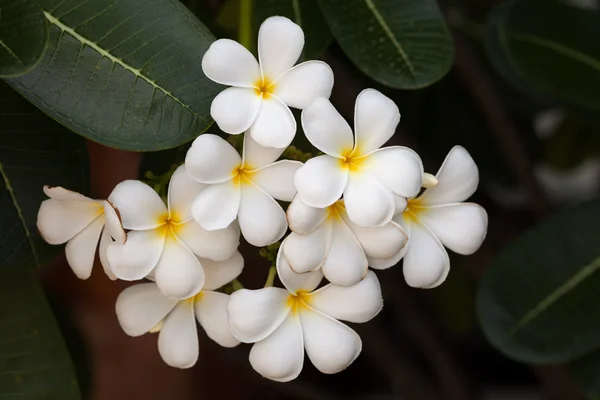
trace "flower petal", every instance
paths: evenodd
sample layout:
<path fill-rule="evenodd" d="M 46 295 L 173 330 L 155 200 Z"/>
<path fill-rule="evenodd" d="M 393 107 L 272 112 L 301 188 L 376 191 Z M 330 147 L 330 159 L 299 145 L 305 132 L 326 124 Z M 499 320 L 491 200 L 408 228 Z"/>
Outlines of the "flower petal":
<path fill-rule="evenodd" d="M 331 283 L 342 286 L 350 286 L 354 285 L 364 278 L 368 271 L 368 265 L 366 256 L 357 239 L 349 228 L 343 221 L 338 220 L 333 223 L 333 230 L 330 250 L 324 263 L 321 268 L 323 274 Z"/>
<path fill-rule="evenodd" d="M 236 219 L 239 209 L 241 197 L 241 190 L 232 180 L 218 184 L 210 185 L 200 193 L 192 205 L 192 214 L 195 221 L 203 228 L 211 231 L 224 229 L 230 225 Z"/>
<path fill-rule="evenodd" d="M 341 196 L 347 184 L 348 178 L 348 170 L 340 166 L 339 160 L 328 155 L 322 155 L 310 159 L 297 171 L 294 177 L 294 183 L 301 201 L 307 205 L 319 208 L 324 208 L 336 202 Z"/>
<path fill-rule="evenodd" d="M 374 176 L 387 188 L 396 194 L 405 197 L 415 197 L 420 191 L 423 178 L 423 166 L 420 157 L 412 150 L 408 148 L 399 146 L 393 146 L 371 152 L 364 157 L 364 161 L 361 166 L 363 171 L 367 172 Z"/>
<path fill-rule="evenodd" d="M 305 109 L 314 101 L 320 97 L 329 98 L 331 93 L 334 82 L 334 75 L 329 65 L 321 61 L 307 61 L 296 66 L 284 73 L 275 83 L 274 95 L 276 96 L 287 105 L 299 109 Z"/>
<path fill-rule="evenodd" d="M 236 347 L 240 342 L 234 337 L 229 328 L 227 317 L 227 307 L 229 300 L 229 295 L 217 292 L 203 290 L 202 292 L 195 297 L 194 305 L 195 313 L 198 322 L 206 332 L 207 336 L 220 345 L 224 347 Z"/>
<path fill-rule="evenodd" d="M 256 93 L 256 89 L 248 88 L 230 87 L 219 93 L 213 100 L 211 104 L 210 113 L 220 129 L 225 132 L 231 134 L 239 134 L 249 129 L 256 120 L 262 105 L 261 97 Z"/>
<path fill-rule="evenodd" d="M 437 186 L 426 190 L 418 199 L 423 205 L 431 206 L 452 203 L 457 203 L 462 202 L 469 198 L 476 190 L 479 182 L 479 174 L 477 166 L 467 150 L 460 146 L 456 146 L 451 149 L 436 176 L 438 180 Z"/>
<path fill-rule="evenodd" d="M 408 201 L 406 197 L 401 196 L 394 194 L 393 195 L 395 206 L 394 216 L 403 213 L 406 209 L 408 205 Z"/>
<path fill-rule="evenodd" d="M 185 166 L 187 173 L 194 179 L 203 183 L 221 183 L 233 179 L 238 168 L 241 164 L 241 158 L 236 149 L 223 139 L 218 136 L 211 134 L 202 134 L 192 144 L 186 155 Z"/>
<path fill-rule="evenodd" d="M 350 174 L 346 188 L 344 192 L 344 201 L 347 213 L 350 220 L 357 225 L 365 227 L 372 227 L 381 226 L 390 222 L 393 216 L 395 209 L 395 203 L 390 191 L 386 188 L 374 177 L 367 173 L 354 172 Z"/>
<path fill-rule="evenodd" d="M 298 316 L 290 313 L 277 329 L 269 336 L 253 345 L 249 357 L 250 363 L 255 370 L 264 377 L 279 382 L 288 382 L 298 377 L 303 367 L 304 355 L 304 350 L 302 330 Z"/>
<path fill-rule="evenodd" d="M 303 129 L 308 140 L 318 149 L 331 156 L 339 158 L 346 155 L 352 150 L 354 140 L 351 127 L 335 108 L 327 98 L 317 98 L 311 105 L 304 109 L 301 115 L 301 121 Z"/>
<path fill-rule="evenodd" d="M 207 259 L 201 259 L 200 261 L 204 269 L 205 275 L 205 282 L 203 290 L 215 290 L 227 284 L 238 277 L 242 271 L 244 266 L 244 260 L 240 252 L 236 250 L 231 257 L 223 261 L 214 261 Z"/>
<path fill-rule="evenodd" d="M 293 232 L 285 239 L 281 246 L 285 257 L 294 271 L 301 274 L 314 270 L 322 266 L 329 252 L 332 238 L 332 224 L 328 223 L 324 223 L 315 230 L 305 235 L 300 235 Z"/>
<path fill-rule="evenodd" d="M 125 243 L 126 239 L 126 233 L 123 228 L 120 216 L 117 211 L 109 201 L 105 200 L 103 203 L 104 217 L 107 234 L 120 244 Z"/>
<path fill-rule="evenodd" d="M 280 100 L 273 96 L 269 98 L 263 98 L 258 115 L 253 123 L 247 131 L 258 144 L 265 147 L 284 148 L 290 145 L 296 133 L 297 127 L 295 119 L 290 109 Z"/>
<path fill-rule="evenodd" d="M 112 280 L 116 280 L 117 278 L 112 271 L 112 269 L 108 260 L 107 255 L 108 246 L 113 242 L 113 240 L 108 232 L 108 228 L 104 228 L 102 232 L 98 252 L 100 261 L 104 271 L 108 278 Z"/>
<path fill-rule="evenodd" d="M 282 249 L 287 239 L 286 238 L 280 247 L 277 255 L 276 264 L 278 276 L 282 283 L 288 290 L 291 293 L 295 295 L 299 292 L 307 293 L 312 291 L 317 288 L 323 277 L 323 275 L 320 270 L 307 272 L 302 274 L 294 272 L 286 258 Z"/>
<path fill-rule="evenodd" d="M 275 199 L 283 201 L 291 202 L 296 194 L 296 190 L 293 183 L 293 179 L 296 172 L 303 165 L 300 161 L 282 160 L 253 171 L 251 180 L 268 194 Z"/>
<path fill-rule="evenodd" d="M 118 184 L 113 190 L 108 199 L 112 206 L 118 210 L 121 218 L 123 228 L 127 229 L 140 230 L 154 229 L 162 225 L 168 213 L 167 209 L 159 195 L 149 185 L 137 180 L 127 180 Z"/>
<path fill-rule="evenodd" d="M 194 365 L 198 359 L 199 349 L 193 303 L 192 301 L 180 301 L 166 318 L 160 331 L 158 341 L 158 347 L 160 355 L 167 364 L 173 367 L 180 368 L 188 368 Z"/>
<path fill-rule="evenodd" d="M 401 226 L 392 221 L 380 227 L 370 228 L 361 227 L 353 223 L 348 218 L 345 221 L 356 237 L 366 255 L 372 258 L 387 258 L 392 257 L 400 251 L 407 243 L 408 237 Z"/>
<path fill-rule="evenodd" d="M 379 281 L 373 271 L 369 271 L 366 277 L 353 286 L 345 287 L 330 284 L 310 294 L 303 297 L 309 306 L 333 318 L 356 323 L 363 323 L 368 321 L 375 317 L 381 310 L 383 306 L 383 300 Z"/>
<path fill-rule="evenodd" d="M 180 165 L 175 171 L 171 177 L 168 190 L 168 200 L 169 218 L 177 223 L 185 221 L 192 218 L 191 207 L 198 194 L 207 186 L 195 180 L 188 174 L 184 165 Z"/>
<path fill-rule="evenodd" d="M 107 251 L 107 258 L 114 275 L 120 279 L 130 281 L 142 279 L 152 271 L 161 257 L 165 240 L 164 227 L 152 230 L 140 231 L 132 231 L 128 233 L 127 241 L 122 245 L 116 242 L 109 244 Z"/>
<path fill-rule="evenodd" d="M 391 257 L 387 258 L 375 258 L 367 257 L 368 261 L 370 267 L 377 270 L 383 270 L 394 266 L 398 264 L 400 260 L 404 257 L 408 249 L 409 245 L 408 246 L 408 242 L 400 251 Z"/>
<path fill-rule="evenodd" d="M 241 198 L 238 216 L 241 232 L 247 242 L 254 246 L 259 247 L 266 246 L 276 242 L 283 237 L 287 229 L 287 222 L 285 213 L 279 204 L 263 190 L 251 182 L 247 181 L 241 184 Z"/>
<path fill-rule="evenodd" d="M 191 220 L 175 227 L 175 232 L 177 236 L 196 256 L 219 261 L 228 259 L 236 250 L 239 245 L 240 230 L 237 223 L 232 223 L 223 229 L 209 231 L 204 229 L 193 220 Z"/>
<path fill-rule="evenodd" d="M 281 75 L 292 67 L 300 57 L 304 44 L 304 33 L 300 27 L 287 18 L 278 16 L 274 16 L 266 19 L 260 26 L 258 36 L 258 45 L 259 61 L 263 76 L 270 81 L 274 81 Z"/>
<path fill-rule="evenodd" d="M 178 301 L 165 297 L 159 290 L 155 283 L 140 283 L 129 287 L 122 291 L 119 295 L 116 302 L 116 313 L 119 323 L 126 334 L 130 336 L 140 336 L 147 332 L 164 319 L 167 315 L 176 305 Z"/>
<path fill-rule="evenodd" d="M 251 135 L 244 135 L 242 164 L 243 163 L 245 169 L 250 170 L 255 170 L 272 163 L 280 157 L 286 148 L 265 147 L 260 145 L 254 140 L 253 140 Z"/>
<path fill-rule="evenodd" d="M 439 241 L 427 227 L 412 222 L 408 231 L 409 237 L 408 249 L 404 257 L 403 266 L 403 274 L 408 285 L 419 288 L 433 288 L 438 286 L 446 279 L 450 266 L 450 262 L 447 252 Z"/>
<path fill-rule="evenodd" d="M 316 310 L 307 307 L 301 309 L 299 313 L 302 326 L 302 332 L 304 339 L 304 344 L 308 357 L 316 368 L 323 373 L 330 374 L 337 373 L 345 369 L 357 358 L 361 351 L 362 347 L 362 343 L 360 338 L 357 333 L 347 326 L 336 320 Z"/>
<path fill-rule="evenodd" d="M 47 199 L 42 202 L 37 217 L 37 227 L 43 239 L 50 244 L 61 244 L 66 242 L 75 236 L 99 216 L 103 213 L 102 203 L 94 200 L 86 200 L 80 201 Z"/>
<path fill-rule="evenodd" d="M 86 279 L 90 277 L 101 232 L 104 226 L 104 216 L 98 217 L 80 232 L 67 242 L 65 251 L 67 260 L 72 270 L 79 279 Z"/>
<path fill-rule="evenodd" d="M 294 232 L 303 235 L 315 230 L 324 221 L 327 216 L 327 208 L 318 208 L 309 206 L 302 202 L 299 196 L 297 194 L 288 207 L 286 213 L 287 218 L 290 229 Z"/>
<path fill-rule="evenodd" d="M 211 45 L 204 55 L 202 61 L 202 69 L 205 75 L 211 80 L 224 85 L 244 87 L 253 87 L 257 81 L 261 78 L 260 68 L 254 56 L 243 46 L 237 42 L 229 39 L 219 39 L 211 44 Z"/>
<path fill-rule="evenodd" d="M 378 91 L 373 89 L 364 89 L 357 97 L 355 107 L 355 121 L 354 121 L 356 140 L 356 147 L 360 154 L 366 154 L 381 147 L 384 144 L 394 135 L 396 128 L 400 120 L 400 113 L 398 108 L 393 101 Z"/>
<path fill-rule="evenodd" d="M 45 185 L 43 188 L 44 193 L 49 197 L 56 200 L 67 201 L 96 201 L 81 194 L 64 188 L 59 186 L 53 186 Z"/>
<path fill-rule="evenodd" d="M 270 287 L 257 290 L 240 289 L 231 294 L 227 309 L 229 325 L 232 332 L 235 337 L 242 342 L 247 343 L 253 343 L 261 340 L 272 334 L 280 325 L 290 311 L 290 306 L 287 302 L 290 293 L 286 290 L 280 288 Z"/>

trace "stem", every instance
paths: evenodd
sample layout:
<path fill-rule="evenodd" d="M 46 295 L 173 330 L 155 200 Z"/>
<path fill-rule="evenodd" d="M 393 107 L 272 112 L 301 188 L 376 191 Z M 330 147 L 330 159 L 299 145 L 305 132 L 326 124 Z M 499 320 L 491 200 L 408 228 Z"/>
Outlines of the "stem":
<path fill-rule="evenodd" d="M 231 282 L 234 293 L 236 291 L 244 288 L 241 282 L 236 279 L 235 279 Z"/>
<path fill-rule="evenodd" d="M 274 279 L 277 273 L 276 266 L 274 265 L 272 266 L 271 266 L 269 270 L 267 279 L 264 287 L 272 287 L 273 285 Z"/>
<path fill-rule="evenodd" d="M 239 43 L 249 50 L 251 50 L 252 46 L 252 20 L 253 0 L 240 0 L 239 25 L 238 38 Z"/>

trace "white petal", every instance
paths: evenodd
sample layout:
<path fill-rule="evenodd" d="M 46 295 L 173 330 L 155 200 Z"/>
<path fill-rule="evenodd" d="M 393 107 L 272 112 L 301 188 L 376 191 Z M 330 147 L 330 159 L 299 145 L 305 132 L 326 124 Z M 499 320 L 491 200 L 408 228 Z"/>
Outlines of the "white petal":
<path fill-rule="evenodd" d="M 303 129 L 308 140 L 318 149 L 329 155 L 339 158 L 348 154 L 352 151 L 354 143 L 351 127 L 335 108 L 327 98 L 317 98 L 311 105 L 304 109 L 301 115 L 301 121 Z"/>
<path fill-rule="evenodd" d="M 80 201 L 47 199 L 42 202 L 37 217 L 37 227 L 43 239 L 50 244 L 62 244 L 74 237 L 99 216 L 103 213 L 102 203 L 97 201 L 89 200 Z"/>
<path fill-rule="evenodd" d="M 163 249 L 165 238 L 165 229 L 162 227 L 154 230 L 140 231 L 132 231 L 128 233 L 127 241 L 122 245 L 116 242 L 109 244 L 107 251 L 107 258 L 110 266 L 114 274 L 120 279 L 129 281 L 142 279 L 152 271 L 160 259 Z"/>
<path fill-rule="evenodd" d="M 488 221 L 487 214 L 483 207 L 473 203 L 462 203 L 460 204 L 451 204 L 442 206 L 428 207 L 423 209 L 418 213 L 418 217 L 435 235 L 444 246 L 459 254 L 465 255 L 469 255 L 475 252 L 481 245 L 486 236 Z"/>
<path fill-rule="evenodd" d="M 319 311 L 336 319 L 357 323 L 363 323 L 368 321 L 375 317 L 381 310 L 383 306 L 383 300 L 379 281 L 373 271 L 369 271 L 365 278 L 355 285 L 348 287 L 344 287 L 330 284 L 310 294 L 303 297 L 309 306 Z"/>
<path fill-rule="evenodd" d="M 71 239 L 67 243 L 65 251 L 67 260 L 72 270 L 79 279 L 88 279 L 91 273 L 101 232 L 104 226 L 104 217 L 100 216 Z"/>
<path fill-rule="evenodd" d="M 241 198 L 241 188 L 232 181 L 228 181 L 218 184 L 210 185 L 200 193 L 192 205 L 192 214 L 195 221 L 203 228 L 207 230 L 217 230 L 224 229 L 230 225 L 237 217 Z"/>
<path fill-rule="evenodd" d="M 102 232 L 98 251 L 99 253 L 99 258 L 104 271 L 108 278 L 112 280 L 116 280 L 117 278 L 112 271 L 110 264 L 107 257 L 107 253 L 108 247 L 113 241 L 106 227 Z"/>
<path fill-rule="evenodd" d="M 416 224 L 410 224 L 409 240 L 408 247 L 403 263 L 403 271 L 405 279 L 408 285 L 419 288 L 433 288 L 440 285 L 446 279 L 450 266 L 450 262 L 447 252 L 437 238 L 427 228 L 422 225 Z"/>
<path fill-rule="evenodd" d="M 241 198 L 238 217 L 241 232 L 247 242 L 254 246 L 259 247 L 266 246 L 276 242 L 283 237 L 287 229 L 287 222 L 285 213 L 279 204 L 263 190 L 251 182 L 248 181 L 241 184 Z"/>
<path fill-rule="evenodd" d="M 351 221 L 359 226 L 370 227 L 381 226 L 390 222 L 395 210 L 395 203 L 390 191 L 381 184 L 376 178 L 369 174 L 355 172 L 350 174 L 346 188 L 344 192 L 344 199 L 346 210 Z"/>
<path fill-rule="evenodd" d="M 179 299 L 186 299 L 198 293 L 203 287 L 205 278 L 202 266 L 194 254 L 180 241 L 172 233 L 168 233 L 165 242 L 163 252 L 155 268 L 154 274 L 157 285 L 164 295 L 170 298 Z"/>
<path fill-rule="evenodd" d="M 300 27 L 287 18 L 278 16 L 274 16 L 266 19 L 260 26 L 258 36 L 258 43 L 259 61 L 263 76 L 273 81 L 293 66 L 301 55 L 304 44 L 304 33 Z"/>
<path fill-rule="evenodd" d="M 297 128 L 295 119 L 290 109 L 280 100 L 273 96 L 267 98 L 263 98 L 257 118 L 247 131 L 259 145 L 266 147 L 284 148 L 290 145 L 295 135 Z"/>
<path fill-rule="evenodd" d="M 251 135 L 244 135 L 242 164 L 243 163 L 245 169 L 250 170 L 257 169 L 272 163 L 278 159 L 285 150 L 285 148 L 264 147 L 260 145 L 253 140 Z"/>
<path fill-rule="evenodd" d="M 370 267 L 377 270 L 381 270 L 389 268 L 397 265 L 400 260 L 404 257 L 408 249 L 409 245 L 408 246 L 408 242 L 400 251 L 393 256 L 388 258 L 374 258 L 368 257 L 368 262 Z"/>
<path fill-rule="evenodd" d="M 261 97 L 257 94 L 256 89 L 250 88 L 231 87 L 224 90 L 216 96 L 211 104 L 210 112 L 212 117 L 222 131 L 231 134 L 239 134 L 249 129 L 256 120 L 261 108 Z"/>
<path fill-rule="evenodd" d="M 381 147 L 385 143 L 392 137 L 400 120 L 400 113 L 398 108 L 393 101 L 378 91 L 373 89 L 366 89 L 361 92 L 356 99 L 355 110 L 355 122 L 356 146 L 360 154 L 366 154 Z"/>
<path fill-rule="evenodd" d="M 348 226 L 343 221 L 337 220 L 333 223 L 333 229 L 331 245 L 329 252 L 325 261 L 321 268 L 324 275 L 331 283 L 342 286 L 351 286 L 357 283 L 364 278 L 368 271 L 368 265 L 366 256 L 358 241 Z"/>
<path fill-rule="evenodd" d="M 329 65 L 321 61 L 307 61 L 294 67 L 282 75 L 275 83 L 274 95 L 291 107 L 302 109 L 306 108 L 319 97 L 329 98 L 331 93 L 334 82 L 334 75 Z"/>
<path fill-rule="evenodd" d="M 423 178 L 423 166 L 420 157 L 412 150 L 408 148 L 399 146 L 392 146 L 372 152 L 365 156 L 363 165 L 361 164 L 362 169 L 376 177 L 382 184 L 396 194 L 405 197 L 414 197 L 419 193 Z"/>
<path fill-rule="evenodd" d="M 303 165 L 300 161 L 282 160 L 263 167 L 257 170 L 253 171 L 251 178 L 254 183 L 275 199 L 283 201 L 291 202 L 296 194 L 296 190 L 293 183 L 295 173 Z"/>
<path fill-rule="evenodd" d="M 274 332 L 266 338 L 253 345 L 250 354 L 249 359 L 252 366 L 262 376 L 275 381 L 282 382 L 288 382 L 298 377 L 303 367 L 304 355 L 304 349 L 301 324 L 297 315 L 290 313 L 288 316 Z"/>
<path fill-rule="evenodd" d="M 164 296 L 157 287 L 155 283 L 142 283 L 128 287 L 120 293 L 117 299 L 115 308 L 119 323 L 126 334 L 130 336 L 140 336 L 147 332 L 159 323 L 176 305 L 177 301 Z"/>
<path fill-rule="evenodd" d="M 229 328 L 227 317 L 227 307 L 229 300 L 229 295 L 217 292 L 203 290 L 200 294 L 195 297 L 194 307 L 197 320 L 207 334 L 207 336 L 223 347 L 236 347 L 240 342 L 234 337 Z"/>
<path fill-rule="evenodd" d="M 185 164 L 186 170 L 191 177 L 196 180 L 203 183 L 221 183 L 233 179 L 238 168 L 241 164 L 241 158 L 236 149 L 223 139 L 218 136 L 210 134 L 202 134 L 192 144 L 186 155 Z"/>
<path fill-rule="evenodd" d="M 401 226 L 392 221 L 380 227 L 370 228 L 361 227 L 346 219 L 346 222 L 356 237 L 366 255 L 372 258 L 388 258 L 392 257 L 400 251 L 407 243 L 408 237 Z"/>
<path fill-rule="evenodd" d="M 294 183 L 301 201 L 307 205 L 319 208 L 324 208 L 336 202 L 341 196 L 347 184 L 348 178 L 348 170 L 341 166 L 339 159 L 326 155 L 322 155 L 310 159 L 297 171 L 294 177 Z"/>
<path fill-rule="evenodd" d="M 171 177 L 168 190 L 168 198 L 169 218 L 175 222 L 179 223 L 192 218 L 191 207 L 193 202 L 201 191 L 207 186 L 195 180 L 187 173 L 184 165 L 180 165 L 176 170 Z"/>
<path fill-rule="evenodd" d="M 203 290 L 215 290 L 227 284 L 239 276 L 244 266 L 244 260 L 240 252 L 236 250 L 233 255 L 226 260 L 222 261 L 214 261 L 207 259 L 202 259 L 200 260 L 205 272 L 205 282 Z"/>
<path fill-rule="evenodd" d="M 237 223 L 232 223 L 223 229 L 208 231 L 204 229 L 193 220 L 191 220 L 183 224 L 176 226 L 175 231 L 178 238 L 197 256 L 218 261 L 228 259 L 236 250 L 239 245 L 240 230 Z"/>
<path fill-rule="evenodd" d="M 125 243 L 126 239 L 126 233 L 123 228 L 120 216 L 116 210 L 110 202 L 105 200 L 103 203 L 104 217 L 107 234 L 108 234 L 117 242 L 121 244 Z"/>
<path fill-rule="evenodd" d="M 49 197 L 56 200 L 67 201 L 89 201 L 94 202 L 95 200 L 89 198 L 81 194 L 64 188 L 59 186 L 51 186 L 45 185 L 43 188 L 44 193 Z"/>
<path fill-rule="evenodd" d="M 289 235 L 282 244 L 283 252 L 286 258 L 294 271 L 301 274 L 317 269 L 322 265 L 326 258 L 331 244 L 332 228 L 332 224 L 328 223 L 324 223 L 320 227 L 305 235 L 300 235 L 293 232 Z"/>
<path fill-rule="evenodd" d="M 288 303 L 289 291 L 280 288 L 269 287 L 256 290 L 241 289 L 231 294 L 227 310 L 230 329 L 235 337 L 242 342 L 247 343 L 253 343 L 262 340 L 271 334 L 281 323 L 290 312 L 290 306 Z"/>
<path fill-rule="evenodd" d="M 126 229 L 143 230 L 156 228 L 164 224 L 164 220 L 168 215 L 167 209 L 159 195 L 149 185 L 137 180 L 127 180 L 118 184 L 113 190 L 108 199 L 111 204 L 118 210 L 122 222 L 122 226 Z"/>
<path fill-rule="evenodd" d="M 260 69 L 258 63 L 254 57 L 244 46 L 230 39 L 219 39 L 211 44 L 211 45 L 204 55 L 202 61 L 202 68 L 205 75 L 210 79 L 218 83 L 230 86 L 253 87 L 257 81 L 261 79 Z"/>
<path fill-rule="evenodd" d="M 320 283 L 323 277 L 323 275 L 320 270 L 303 273 L 302 274 L 294 272 L 291 267 L 282 250 L 283 247 L 286 241 L 284 240 L 278 251 L 276 262 L 278 276 L 282 283 L 288 290 L 292 294 L 312 292 Z"/>
<path fill-rule="evenodd" d="M 395 206 L 394 216 L 400 214 L 406 210 L 408 203 L 408 201 L 406 197 L 401 196 L 394 194 L 393 195 Z"/>
<path fill-rule="evenodd" d="M 361 351 L 362 347 L 361 339 L 356 332 L 340 322 L 326 315 L 307 307 L 308 308 L 299 310 L 305 349 L 309 358 L 315 367 L 323 373 L 330 374 L 337 373 L 345 369 L 357 358 Z"/>
<path fill-rule="evenodd" d="M 166 318 L 160 331 L 158 341 L 158 347 L 160 355 L 167 364 L 173 367 L 180 368 L 188 368 L 194 365 L 198 358 L 199 349 L 193 303 L 192 301 L 181 301 L 176 306 L 169 314 Z"/>
<path fill-rule="evenodd" d="M 451 150 L 437 173 L 438 185 L 425 191 L 419 198 L 420 202 L 425 205 L 437 205 L 462 202 L 469 198 L 476 190 L 479 182 L 479 174 L 477 166 L 468 152 L 462 146 L 455 146 Z"/>
<path fill-rule="evenodd" d="M 298 195 L 296 195 L 288 207 L 286 213 L 289 226 L 292 231 L 301 235 L 306 234 L 314 230 L 324 221 L 327 216 L 327 208 L 319 208 L 308 206 L 302 201 Z"/>

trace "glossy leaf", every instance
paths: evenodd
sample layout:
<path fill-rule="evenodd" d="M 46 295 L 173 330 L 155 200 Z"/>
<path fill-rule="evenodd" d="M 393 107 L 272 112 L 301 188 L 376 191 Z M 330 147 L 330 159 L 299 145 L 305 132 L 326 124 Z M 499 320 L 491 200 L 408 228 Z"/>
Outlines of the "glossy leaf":
<path fill-rule="evenodd" d="M 407 89 L 418 89 L 436 82 L 448 72 L 453 60 L 453 43 L 443 16 L 434 0 L 319 0 L 326 19 L 333 34 L 347 55 L 363 72 L 382 84 L 396 88 Z"/>
<path fill-rule="evenodd" d="M 208 128 L 212 122 L 209 113 L 210 104 L 219 88 L 203 75 L 201 64 L 203 54 L 214 39 L 208 30 L 178 0 L 97 0 L 83 2 L 79 0 L 38 0 L 50 25 L 50 40 L 44 58 L 32 72 L 8 82 L 49 115 L 71 129 L 93 140 L 108 146 L 137 151 L 166 149 L 180 145 L 193 139 Z"/>

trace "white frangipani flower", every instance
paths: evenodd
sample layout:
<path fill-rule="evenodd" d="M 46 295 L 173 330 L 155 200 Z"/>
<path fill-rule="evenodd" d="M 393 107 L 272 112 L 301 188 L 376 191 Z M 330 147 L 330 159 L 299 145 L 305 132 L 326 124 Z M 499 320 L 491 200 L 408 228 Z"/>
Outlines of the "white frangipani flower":
<path fill-rule="evenodd" d="M 236 224 L 232 224 L 221 230 L 208 231 L 196 224 L 191 215 L 191 205 L 196 196 L 206 187 L 190 178 L 183 165 L 174 172 L 170 180 L 168 194 L 168 209 L 160 197 L 151 187 L 140 181 L 127 180 L 117 185 L 108 198 L 119 211 L 122 219 L 123 227 L 131 230 L 124 245 L 113 243 L 108 248 L 107 256 L 114 274 L 119 278 L 125 280 L 136 280 L 144 278 L 152 272 L 159 288 L 165 296 L 175 299 L 183 299 L 195 295 L 204 285 L 205 274 L 197 256 L 214 260 L 224 260 L 230 257 L 239 246 L 239 229 Z"/>
<path fill-rule="evenodd" d="M 295 176 L 294 181 L 299 197 L 304 203 L 313 207 L 324 208 L 334 203 L 343 195 L 348 216 L 356 224 L 364 227 L 381 226 L 389 222 L 393 216 L 395 208 L 393 194 L 405 197 L 412 197 L 418 194 L 422 183 L 423 167 L 420 158 L 414 151 L 405 147 L 395 146 L 380 149 L 393 135 L 400 118 L 399 110 L 393 101 L 374 89 L 368 89 L 361 92 L 356 99 L 354 123 L 355 127 L 355 137 L 348 124 L 327 99 L 320 98 L 302 112 L 302 125 L 308 139 L 313 145 L 326 154 L 309 159 Z"/>
<path fill-rule="evenodd" d="M 54 245 L 67 243 L 65 251 L 68 263 L 78 278 L 87 279 L 91 274 L 99 239 L 100 239 L 99 252 L 101 263 L 105 272 L 110 279 L 116 279 L 105 256 L 107 247 L 115 240 L 121 244 L 125 242 L 126 235 L 117 212 L 109 201 L 103 200 L 94 200 L 75 192 L 59 187 L 44 186 L 44 193 L 51 198 L 43 201 L 38 212 L 37 221 L 37 226 L 43 239 L 50 244 Z"/>
<path fill-rule="evenodd" d="M 302 166 L 302 162 L 287 160 L 276 161 L 285 149 L 261 147 L 247 133 L 244 138 L 243 156 L 241 157 L 232 145 L 218 136 L 210 134 L 203 134 L 194 141 L 186 156 L 185 165 L 191 177 L 198 181 L 208 185 L 197 197 L 192 206 L 192 214 L 197 223 L 207 230 L 224 229 L 238 217 L 242 235 L 249 243 L 258 247 L 269 245 L 281 239 L 287 230 L 286 213 L 274 199 L 291 202 L 295 194 L 293 177 L 297 170 Z"/>
<path fill-rule="evenodd" d="M 304 44 L 304 34 L 301 28 L 287 18 L 277 16 L 266 19 L 260 27 L 258 37 L 258 46 L 259 64 L 251 53 L 237 42 L 227 39 L 216 40 L 209 48 L 202 59 L 202 68 L 208 78 L 220 84 L 231 86 L 216 96 L 211 105 L 211 115 L 221 130 L 230 134 L 238 134 L 247 131 L 259 145 L 267 147 L 285 148 L 291 143 L 296 131 L 296 121 L 288 106 L 300 109 L 306 108 L 318 97 L 330 97 L 334 79 L 332 69 L 323 61 L 306 61 L 294 67 L 302 52 Z"/>
<path fill-rule="evenodd" d="M 206 276 L 204 288 L 196 295 L 183 300 L 177 300 L 165 297 L 154 282 L 136 284 L 126 289 L 118 296 L 116 304 L 116 312 L 118 320 L 125 333 L 131 336 L 140 336 L 148 332 L 159 332 L 158 347 L 160 355 L 168 365 L 179 368 L 188 368 L 194 365 L 198 358 L 199 350 L 195 318 L 209 337 L 223 347 L 234 347 L 240 343 L 231 333 L 228 326 L 226 310 L 230 295 L 214 291 L 236 278 L 241 273 L 243 266 L 243 258 L 239 252 L 235 252 L 228 260 L 220 261 L 201 260 Z"/>
<path fill-rule="evenodd" d="M 327 208 L 316 208 L 305 205 L 297 195 L 286 211 L 290 229 L 293 231 L 282 243 L 283 252 L 292 269 L 298 273 L 303 273 L 320 268 L 326 279 L 335 285 L 344 286 L 350 286 L 354 285 L 364 278 L 368 270 L 368 262 L 367 257 L 380 259 L 393 257 L 406 245 L 407 237 L 402 227 L 392 221 L 380 227 L 368 228 L 360 227 L 348 219 L 343 200 L 339 200 Z"/>
<path fill-rule="evenodd" d="M 269 287 L 257 290 L 243 289 L 232 293 L 228 307 L 229 326 L 232 332 L 241 342 L 254 343 L 249 358 L 252 367 L 263 376 L 270 379 L 283 382 L 295 379 L 302 370 L 305 350 L 312 363 L 319 371 L 329 374 L 340 372 L 349 366 L 360 354 L 362 347 L 361 339 L 356 332 L 338 320 L 360 323 L 368 321 L 377 315 L 382 307 L 381 291 L 378 279 L 373 272 L 369 272 L 364 279 L 354 286 L 343 287 L 330 284 L 315 291 L 322 279 L 320 270 L 301 274 L 294 273 L 280 250 L 277 259 L 277 269 L 280 279 L 287 289 Z"/>

